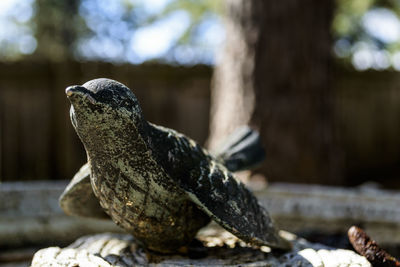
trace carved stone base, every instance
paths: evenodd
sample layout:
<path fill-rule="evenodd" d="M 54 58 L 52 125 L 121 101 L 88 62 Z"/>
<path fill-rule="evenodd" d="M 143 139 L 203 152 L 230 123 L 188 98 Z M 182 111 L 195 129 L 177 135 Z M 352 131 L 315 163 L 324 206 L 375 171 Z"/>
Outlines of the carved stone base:
<path fill-rule="evenodd" d="M 294 247 L 290 252 L 272 251 L 267 247 L 250 247 L 229 233 L 220 229 L 207 228 L 199 233 L 198 238 L 199 242 L 195 242 L 175 255 L 162 255 L 144 250 L 135 242 L 134 238 L 128 235 L 107 233 L 82 237 L 66 248 L 51 247 L 40 250 L 35 254 L 32 263 L 32 267 L 43 266 L 145 266 L 151 266 L 248 266 L 372 266 L 365 258 L 352 251 L 348 250 L 330 248 L 323 245 L 310 243 L 287 232 L 280 232 L 283 236 L 291 241 Z"/>

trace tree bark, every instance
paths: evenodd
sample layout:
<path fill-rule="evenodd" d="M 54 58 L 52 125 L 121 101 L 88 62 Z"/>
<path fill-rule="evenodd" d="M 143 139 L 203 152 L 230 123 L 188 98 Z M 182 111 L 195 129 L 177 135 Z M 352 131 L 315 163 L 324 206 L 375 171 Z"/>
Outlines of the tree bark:
<path fill-rule="evenodd" d="M 332 113 L 332 94 L 330 86 L 331 64 L 331 43 L 330 28 L 333 10 L 333 0 L 326 1 L 310 0 L 303 1 L 289 0 L 284 1 L 230 0 L 227 4 L 226 31 L 226 43 L 213 78 L 213 83 L 209 147 L 214 147 L 217 141 L 240 125 L 249 124 L 259 130 L 267 153 L 267 160 L 259 170 L 263 174 L 271 181 L 284 181 L 314 183 L 337 184 L 341 182 L 339 176 L 341 172 L 339 151 L 335 143 Z"/>

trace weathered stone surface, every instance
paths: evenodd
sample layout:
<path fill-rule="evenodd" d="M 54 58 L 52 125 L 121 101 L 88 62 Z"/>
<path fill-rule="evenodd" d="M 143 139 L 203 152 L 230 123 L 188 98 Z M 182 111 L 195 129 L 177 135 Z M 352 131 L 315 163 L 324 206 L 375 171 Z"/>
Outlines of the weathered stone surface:
<path fill-rule="evenodd" d="M 226 229 L 243 240 L 254 245 L 267 245 L 275 248 L 290 249 L 290 245 L 280 237 L 266 209 L 260 206 L 256 198 L 242 183 L 237 181 L 224 164 L 191 139 L 171 129 L 152 124 L 145 119 L 138 101 L 133 92 L 123 84 L 113 80 L 102 78 L 89 81 L 81 86 L 71 86 L 66 89 L 66 94 L 71 103 L 70 117 L 72 123 L 86 150 L 90 172 L 90 184 L 101 206 L 114 222 L 136 238 L 142 245 L 151 250 L 166 253 L 174 252 L 192 241 L 198 230 L 208 224 L 211 218 Z M 64 201 L 72 202 L 75 197 L 66 197 L 76 187 L 81 188 L 81 183 L 75 183 L 75 178 L 61 199 L 62 206 L 71 207 L 69 203 L 63 206 Z M 78 204 L 73 206 L 79 206 L 82 202 L 82 196 L 76 194 Z M 81 192 L 85 196 L 93 191 Z M 247 143 L 243 142 L 242 147 L 247 147 Z"/>
<path fill-rule="evenodd" d="M 133 238 L 127 235 L 105 234 L 83 237 L 66 248 L 52 247 L 40 250 L 35 255 L 32 262 L 32 267 L 47 266 L 131 266 L 225 266 L 305 266 L 316 266 L 320 267 L 327 266 L 333 267 L 337 266 L 367 267 L 371 266 L 366 259 L 352 251 L 348 250 L 330 248 L 319 244 L 312 244 L 289 233 L 281 233 L 293 242 L 293 250 L 289 252 L 273 252 L 267 247 L 249 247 L 228 232 L 213 228 L 208 228 L 197 236 L 204 246 L 190 247 L 186 253 L 171 255 L 164 255 L 148 252 L 137 246 Z"/>

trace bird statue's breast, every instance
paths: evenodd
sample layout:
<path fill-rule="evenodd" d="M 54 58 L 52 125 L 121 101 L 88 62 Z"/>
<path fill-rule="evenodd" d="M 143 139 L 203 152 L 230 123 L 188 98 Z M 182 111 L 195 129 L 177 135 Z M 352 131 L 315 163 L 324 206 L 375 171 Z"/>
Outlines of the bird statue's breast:
<path fill-rule="evenodd" d="M 105 211 L 115 222 L 148 246 L 156 246 L 155 250 L 176 248 L 187 242 L 189 238 L 193 238 L 198 229 L 209 221 L 208 217 L 200 211 L 194 203 L 188 200 L 187 194 L 181 189 L 176 184 L 151 156 L 150 151 L 144 151 L 138 156 L 138 150 L 135 150 L 135 155 L 129 154 L 113 159 L 98 158 L 94 157 L 90 159 L 92 176 L 91 181 L 94 192 Z M 182 236 L 177 238 L 177 234 Z M 174 241 L 178 243 L 173 245 Z"/>

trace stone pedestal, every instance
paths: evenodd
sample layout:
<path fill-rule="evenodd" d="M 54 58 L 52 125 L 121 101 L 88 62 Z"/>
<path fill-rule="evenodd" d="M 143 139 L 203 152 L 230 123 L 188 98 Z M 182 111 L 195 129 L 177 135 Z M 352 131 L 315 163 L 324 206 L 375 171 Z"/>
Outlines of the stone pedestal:
<path fill-rule="evenodd" d="M 313 244 L 286 232 L 280 232 L 284 237 L 291 240 L 294 248 L 290 251 L 272 251 L 267 247 L 250 247 L 229 233 L 221 229 L 211 227 L 203 230 L 198 234 L 198 241 L 174 255 L 162 255 L 147 251 L 140 247 L 131 236 L 122 234 L 113 234 L 107 233 L 82 237 L 66 248 L 51 247 L 40 250 L 35 254 L 32 263 L 32 267 L 45 266 L 150 266 L 299 266 L 340 266 L 365 267 L 372 265 L 363 257 L 350 250 L 336 249 L 317 244 Z"/>

